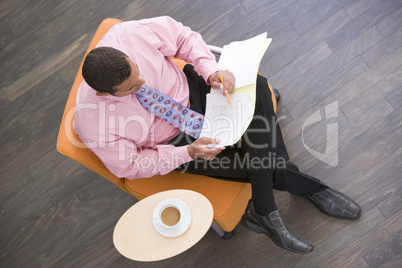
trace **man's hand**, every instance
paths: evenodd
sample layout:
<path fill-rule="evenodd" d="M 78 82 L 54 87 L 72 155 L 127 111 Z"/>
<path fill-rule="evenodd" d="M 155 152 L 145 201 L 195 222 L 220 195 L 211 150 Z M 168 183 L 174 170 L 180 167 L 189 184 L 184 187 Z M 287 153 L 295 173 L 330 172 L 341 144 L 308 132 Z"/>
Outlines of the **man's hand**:
<path fill-rule="evenodd" d="M 199 139 L 198 139 L 191 144 L 187 146 L 187 148 L 188 152 L 192 159 L 200 158 L 203 159 L 207 160 L 211 160 L 225 148 L 224 146 L 215 146 L 214 148 L 208 149 L 208 145 L 215 145 L 219 144 L 219 140 L 212 139 L 210 138 L 203 137 Z"/>
<path fill-rule="evenodd" d="M 214 73 L 209 76 L 208 81 L 210 85 L 211 83 L 212 88 L 217 89 L 222 89 L 224 92 L 229 94 L 233 91 L 235 84 L 235 79 L 234 74 L 227 70 L 222 70 L 224 71 L 219 71 Z M 223 78 L 223 85 L 220 77 L 219 72 L 220 72 Z"/>

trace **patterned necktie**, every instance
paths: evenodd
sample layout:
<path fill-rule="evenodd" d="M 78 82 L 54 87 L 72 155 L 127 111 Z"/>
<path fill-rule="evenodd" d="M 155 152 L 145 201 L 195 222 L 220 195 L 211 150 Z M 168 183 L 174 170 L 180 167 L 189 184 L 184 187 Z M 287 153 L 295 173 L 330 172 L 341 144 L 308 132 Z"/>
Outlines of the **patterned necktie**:
<path fill-rule="evenodd" d="M 183 106 L 179 103 L 172 99 L 166 95 L 154 89 L 147 87 L 142 87 L 140 90 L 134 93 L 137 97 L 140 103 L 148 110 L 153 113 L 158 117 L 177 128 L 181 131 L 197 139 L 199 138 L 201 131 L 204 119 L 203 115 Z"/>

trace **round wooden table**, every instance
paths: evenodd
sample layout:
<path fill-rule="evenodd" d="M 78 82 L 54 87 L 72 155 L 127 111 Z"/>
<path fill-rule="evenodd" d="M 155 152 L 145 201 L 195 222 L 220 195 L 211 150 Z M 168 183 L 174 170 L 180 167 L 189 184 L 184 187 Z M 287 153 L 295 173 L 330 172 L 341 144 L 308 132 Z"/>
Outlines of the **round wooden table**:
<path fill-rule="evenodd" d="M 158 193 L 143 199 L 135 204 L 125 212 L 116 224 L 113 235 L 113 241 L 116 248 L 123 256 L 133 260 L 147 262 L 161 260 L 180 254 L 194 245 L 204 236 L 211 226 L 213 218 L 213 209 L 211 204 L 208 199 L 199 193 L 188 190 L 171 190 Z M 153 224 L 153 212 L 158 203 L 167 198 L 178 198 L 185 202 L 190 209 L 191 213 L 191 223 L 188 229 L 181 235 L 173 238 L 164 236 L 157 232 Z"/>

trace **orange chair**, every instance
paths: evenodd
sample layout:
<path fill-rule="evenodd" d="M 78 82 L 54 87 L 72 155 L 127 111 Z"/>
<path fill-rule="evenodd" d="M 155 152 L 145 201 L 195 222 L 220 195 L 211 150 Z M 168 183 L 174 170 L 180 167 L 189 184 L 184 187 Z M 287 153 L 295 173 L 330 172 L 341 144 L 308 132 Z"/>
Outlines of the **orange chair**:
<path fill-rule="evenodd" d="M 57 146 L 57 150 L 62 154 L 85 166 L 114 183 L 123 190 L 131 194 L 139 200 L 156 193 L 163 191 L 174 189 L 186 189 L 195 191 L 200 193 L 209 199 L 214 209 L 214 219 L 212 227 L 222 238 L 230 238 L 233 234 L 233 230 L 238 223 L 245 210 L 247 203 L 251 196 L 251 187 L 249 183 L 236 182 L 221 180 L 205 176 L 185 173 L 174 171 L 162 176 L 159 175 L 149 178 L 130 180 L 123 178 L 119 178 L 112 174 L 104 165 L 96 155 L 85 146 L 73 130 L 72 125 L 74 119 L 74 115 L 77 91 L 80 84 L 83 80 L 82 73 L 82 62 L 73 85 L 66 105 L 58 135 Z M 101 23 L 90 44 L 87 53 L 95 47 L 102 37 L 114 25 L 121 22 L 120 20 L 107 18 Z M 178 59 L 174 59 L 178 67 L 184 66 L 185 62 Z M 273 93 L 272 98 L 276 110 L 276 101 Z"/>

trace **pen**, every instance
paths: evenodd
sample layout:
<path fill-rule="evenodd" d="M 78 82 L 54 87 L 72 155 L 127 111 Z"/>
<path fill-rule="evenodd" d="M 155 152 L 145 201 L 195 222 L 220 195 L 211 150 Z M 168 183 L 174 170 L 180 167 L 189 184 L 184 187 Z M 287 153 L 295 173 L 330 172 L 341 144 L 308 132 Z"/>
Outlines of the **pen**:
<path fill-rule="evenodd" d="M 224 81 L 222 76 L 220 72 L 219 71 L 219 75 L 223 86 L 224 86 Z M 231 105 L 231 102 L 228 94 L 226 92 L 225 94 L 226 96 L 230 105 Z"/>

